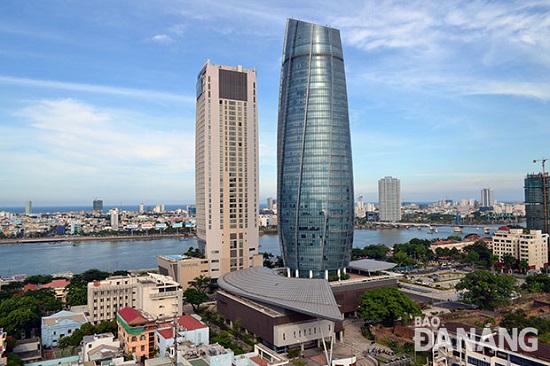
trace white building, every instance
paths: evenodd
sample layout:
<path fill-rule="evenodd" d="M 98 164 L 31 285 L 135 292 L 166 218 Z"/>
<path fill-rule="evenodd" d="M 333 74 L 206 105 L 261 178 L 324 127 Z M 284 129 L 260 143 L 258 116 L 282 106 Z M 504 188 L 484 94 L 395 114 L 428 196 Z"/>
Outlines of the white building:
<path fill-rule="evenodd" d="M 119 217 L 119 213 L 117 208 L 114 208 L 110 210 L 110 226 L 112 230 L 117 231 L 118 229 Z"/>
<path fill-rule="evenodd" d="M 123 359 L 123 353 L 120 347 L 120 342 L 116 339 L 112 333 L 103 333 L 83 337 L 82 346 L 82 350 L 80 357 L 82 362 L 93 362 L 97 365 L 105 361 L 113 361 Z"/>
<path fill-rule="evenodd" d="M 245 69 L 240 66 L 235 67 L 215 65 L 207 61 L 199 73 L 197 80 L 195 164 L 197 221 L 196 230 L 199 247 L 204 253 L 209 261 L 209 277 L 216 278 L 228 272 L 262 264 L 263 258 L 258 252 L 259 239 L 258 222 L 259 193 L 258 154 L 258 112 L 256 78 L 256 71 L 252 69 Z"/>
<path fill-rule="evenodd" d="M 118 310 L 128 306 L 142 310 L 155 317 L 162 317 L 171 316 L 183 313 L 183 291 L 180 285 L 170 277 L 156 274 L 148 273 L 147 275 L 138 277 L 124 276 L 114 276 L 101 281 L 90 282 L 87 287 L 88 311 L 90 318 L 90 322 L 95 324 L 102 320 L 110 320 L 115 319 Z"/>
<path fill-rule="evenodd" d="M 519 229 L 511 229 L 507 227 L 502 227 L 494 233 L 489 248 L 493 250 L 493 254 L 498 255 L 501 262 L 505 254 L 509 254 L 518 260 L 526 260 L 530 269 L 541 269 L 548 261 L 548 234 L 542 234 L 542 230 L 537 230 Z"/>
<path fill-rule="evenodd" d="M 379 220 L 382 221 L 396 222 L 401 220 L 401 197 L 400 180 L 389 176 L 378 181 L 379 205 Z"/>
<path fill-rule="evenodd" d="M 202 322 L 190 315 L 179 316 L 177 320 L 178 334 L 177 340 L 178 344 L 185 342 L 190 342 L 196 346 L 203 345 L 207 345 L 210 343 L 209 334 L 209 328 Z M 155 335 L 157 347 L 160 356 L 174 357 L 174 323 L 168 323 L 154 331 Z"/>
<path fill-rule="evenodd" d="M 550 346 L 537 342 L 537 347 L 533 347 L 534 338 L 527 338 L 518 336 L 514 339 L 513 334 L 500 327 L 495 330 L 487 328 L 480 328 L 465 324 L 451 322 L 443 325 L 438 330 L 435 338 L 438 347 L 431 347 L 433 358 L 433 366 L 440 366 L 456 365 L 471 366 L 543 366 L 550 365 Z M 513 340 L 509 342 L 502 332 L 505 332 Z"/>
<path fill-rule="evenodd" d="M 84 324 L 89 322 L 84 313 L 76 313 L 68 311 L 61 311 L 50 316 L 41 318 L 41 333 L 42 345 L 46 347 L 56 347 L 60 338 L 70 336 Z"/>

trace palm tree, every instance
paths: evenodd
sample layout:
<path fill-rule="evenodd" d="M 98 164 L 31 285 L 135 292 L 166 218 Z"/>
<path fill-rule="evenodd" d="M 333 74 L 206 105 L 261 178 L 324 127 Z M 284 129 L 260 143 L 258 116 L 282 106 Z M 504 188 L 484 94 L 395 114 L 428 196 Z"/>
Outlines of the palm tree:
<path fill-rule="evenodd" d="M 519 262 L 519 268 L 523 274 L 524 274 L 529 267 L 528 261 L 524 259 L 521 259 Z"/>
<path fill-rule="evenodd" d="M 511 271 L 512 267 L 516 262 L 516 259 L 512 255 L 507 253 L 503 255 L 503 262 L 508 271 Z"/>

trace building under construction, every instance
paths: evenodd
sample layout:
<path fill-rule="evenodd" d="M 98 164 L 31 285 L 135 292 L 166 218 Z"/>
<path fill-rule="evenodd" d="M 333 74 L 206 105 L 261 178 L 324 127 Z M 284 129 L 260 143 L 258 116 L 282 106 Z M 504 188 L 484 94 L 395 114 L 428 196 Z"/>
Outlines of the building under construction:
<path fill-rule="evenodd" d="M 524 184 L 525 194 L 526 224 L 527 228 L 531 229 L 542 230 L 543 233 L 549 233 L 549 207 L 548 185 L 550 182 L 548 178 L 548 173 L 545 172 L 541 173 L 527 174 Z"/>

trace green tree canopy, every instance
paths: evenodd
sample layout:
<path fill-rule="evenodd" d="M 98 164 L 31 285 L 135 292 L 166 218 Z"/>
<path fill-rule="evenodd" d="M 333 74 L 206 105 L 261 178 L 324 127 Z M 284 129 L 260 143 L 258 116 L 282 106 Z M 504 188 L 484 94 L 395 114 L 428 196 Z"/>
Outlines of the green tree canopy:
<path fill-rule="evenodd" d="M 375 245 L 370 245 L 366 246 L 362 249 L 358 248 L 352 248 L 352 259 L 354 260 L 363 258 L 368 257 L 377 260 L 382 260 L 386 259 L 387 253 L 389 251 L 389 247 L 383 244 L 379 244 Z"/>
<path fill-rule="evenodd" d="M 23 281 L 25 285 L 26 284 L 30 283 L 33 284 L 45 284 L 51 282 L 54 278 L 50 275 L 33 275 L 28 277 Z"/>
<path fill-rule="evenodd" d="M 550 292 L 550 277 L 546 274 L 536 274 L 538 275 L 529 276 L 525 279 L 525 283 L 523 286 L 523 288 L 532 293 L 542 292 L 546 292 L 546 293 Z"/>
<path fill-rule="evenodd" d="M 421 315 L 421 310 L 419 306 L 404 294 L 395 288 L 387 287 L 389 288 L 379 288 L 367 291 L 362 295 L 360 303 L 357 309 L 358 316 L 370 323 L 377 323 L 381 322 L 387 326 L 395 325 L 395 321 L 401 319 L 406 323 L 415 316 Z"/>
<path fill-rule="evenodd" d="M 516 289 L 515 285 L 516 281 L 512 276 L 498 274 L 494 274 L 485 270 L 479 270 L 466 274 L 455 287 L 458 290 L 465 290 L 464 299 L 482 309 L 493 310 L 500 306 L 506 305 L 510 303 L 510 299 Z"/>
<path fill-rule="evenodd" d="M 194 288 L 191 287 L 184 291 L 184 298 L 186 302 L 192 305 L 194 312 L 197 312 L 198 306 L 204 302 L 209 299 L 208 295 Z"/>
<path fill-rule="evenodd" d="M 207 293 L 211 293 L 214 288 L 218 287 L 214 284 L 213 284 L 210 278 L 203 275 L 201 275 L 188 282 L 189 286 L 205 294 Z"/>

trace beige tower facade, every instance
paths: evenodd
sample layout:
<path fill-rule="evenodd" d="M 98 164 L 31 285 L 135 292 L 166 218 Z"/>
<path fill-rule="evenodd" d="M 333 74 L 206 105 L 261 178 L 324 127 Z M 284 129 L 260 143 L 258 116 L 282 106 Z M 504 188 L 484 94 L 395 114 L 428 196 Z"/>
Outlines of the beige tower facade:
<path fill-rule="evenodd" d="M 235 67 L 215 65 L 207 61 L 199 73 L 197 81 L 195 169 L 196 179 L 197 236 L 200 248 L 204 253 L 209 262 L 209 277 L 217 278 L 225 273 L 262 264 L 262 259 L 258 252 L 259 233 L 258 228 L 259 185 L 258 168 L 258 118 L 256 84 L 256 71 L 252 69 L 245 69 L 240 66 Z"/>

